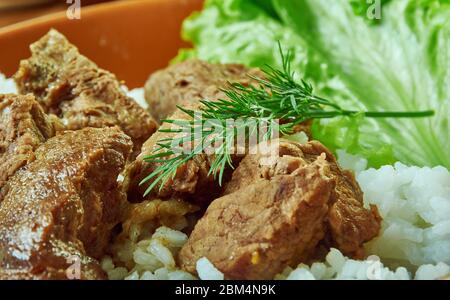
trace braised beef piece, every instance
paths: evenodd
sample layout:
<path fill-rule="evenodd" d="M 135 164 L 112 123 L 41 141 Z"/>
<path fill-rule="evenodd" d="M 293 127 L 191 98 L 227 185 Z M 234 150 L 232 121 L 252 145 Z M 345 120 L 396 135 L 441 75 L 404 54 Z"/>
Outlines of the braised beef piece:
<path fill-rule="evenodd" d="M 363 253 L 363 243 L 378 235 L 381 219 L 375 206 L 364 208 L 361 191 L 352 174 L 340 169 L 333 155 L 321 143 L 313 141 L 303 145 L 283 140 L 275 140 L 269 143 L 265 153 L 247 155 L 240 163 L 226 187 L 222 197 L 213 201 L 206 213 L 196 226 L 188 241 L 179 254 L 179 262 L 188 272 L 195 272 L 195 262 L 202 257 L 206 257 L 230 279 L 270 279 L 287 265 L 294 266 L 301 262 L 305 262 L 314 255 L 314 249 L 321 243 L 336 247 L 349 256 L 360 257 Z M 310 223 L 295 223 L 299 220 L 310 220 Z M 306 203 L 309 210 L 300 209 Z M 310 203 L 320 203 L 320 207 L 311 205 Z M 298 228 L 291 236 L 292 228 Z"/>
<path fill-rule="evenodd" d="M 360 258 L 363 254 L 362 244 L 376 236 L 379 232 L 381 219 L 375 206 L 366 209 L 363 204 L 363 194 L 352 172 L 341 169 L 332 153 L 318 141 L 312 141 L 302 145 L 292 142 L 281 140 L 278 150 L 280 158 L 267 165 L 260 164 L 262 160 L 267 159 L 266 155 L 248 155 L 241 163 L 233 174 L 233 179 L 226 185 L 225 194 L 239 190 L 257 180 L 261 178 L 268 180 L 277 175 L 290 173 L 297 168 L 300 163 L 311 163 L 324 153 L 336 183 L 336 187 L 330 201 L 330 208 L 327 219 L 331 241 L 327 241 L 329 245 L 339 248 L 346 255 Z M 300 162 L 296 157 L 302 158 Z"/>
<path fill-rule="evenodd" d="M 55 129 L 56 125 L 55 120 L 47 116 L 32 95 L 19 96 L 19 95 L 8 94 L 6 95 L 0 95 L 0 203 L 4 195 L 4 187 L 9 178 L 14 175 L 16 171 L 34 159 L 34 152 L 39 145 L 55 134 Z"/>
<path fill-rule="evenodd" d="M 255 83 L 247 75 L 264 76 L 259 69 L 248 69 L 241 65 L 232 64 L 226 65 L 218 65 L 196 60 L 192 60 L 171 66 L 164 70 L 157 72 L 151 76 L 146 85 L 146 97 L 155 118 L 160 120 L 167 117 L 178 120 L 190 120 L 190 116 L 176 109 L 176 105 L 180 105 L 186 108 L 195 110 L 201 106 L 199 100 L 206 99 L 211 102 L 220 99 L 226 99 L 225 95 L 220 89 L 226 86 L 227 82 L 238 82 L 244 85 Z M 160 189 L 158 187 L 154 189 L 154 196 L 163 198 L 176 197 L 190 198 L 199 203 L 206 203 L 220 194 L 220 189 L 213 177 L 208 175 L 212 158 L 205 155 L 199 155 L 178 169 L 176 176 Z M 155 132 L 143 145 L 141 153 L 127 171 L 126 182 L 129 187 L 129 198 L 133 201 L 139 202 L 150 182 L 141 186 L 138 184 L 156 168 L 159 164 L 148 164 L 143 161 L 145 157 L 153 152 L 159 140 L 175 135 L 170 133 Z M 169 129 L 173 125 L 165 123 L 160 129 Z"/>
<path fill-rule="evenodd" d="M 73 256 L 80 257 L 81 278 L 89 279 L 104 278 L 104 274 L 95 258 L 101 258 L 110 239 L 111 230 L 118 223 L 121 205 L 127 198 L 118 186 L 117 177 L 122 170 L 131 152 L 132 143 L 129 137 L 116 127 L 102 129 L 88 128 L 76 131 L 69 131 L 52 138 L 40 146 L 34 153 L 36 159 L 17 172 L 6 184 L 6 193 L 0 207 L 0 278 L 66 279 L 66 269 L 74 263 Z"/>
<path fill-rule="evenodd" d="M 220 195 L 220 187 L 214 177 L 208 174 L 212 162 L 210 157 L 204 154 L 200 154 L 179 167 L 174 178 L 170 178 L 163 186 L 157 185 L 152 191 L 149 196 L 163 199 L 182 198 L 200 204 L 208 204 L 211 200 Z M 162 163 L 149 163 L 144 161 L 144 158 L 152 152 L 160 138 L 167 137 L 171 134 L 157 132 L 143 145 L 141 153 L 134 162 L 126 167 L 124 185 L 128 191 L 128 197 L 130 202 L 139 202 L 143 200 L 145 191 L 154 179 L 150 180 L 144 184 L 139 184 L 143 179 L 154 171 Z M 161 128 L 165 128 L 164 124 Z"/>
<path fill-rule="evenodd" d="M 254 82 L 248 75 L 254 76 L 263 77 L 263 73 L 258 69 L 250 69 L 238 64 L 213 64 L 203 61 L 194 59 L 170 66 L 163 70 L 153 73 L 145 84 L 145 98 L 149 105 L 152 114 L 155 119 L 160 121 L 166 118 L 176 111 L 176 105 L 185 106 L 198 105 L 199 100 L 207 99 L 212 101 L 221 98 L 225 98 L 224 93 L 219 89 L 227 87 L 229 82 L 237 82 L 244 85 L 248 85 Z"/>
<path fill-rule="evenodd" d="M 156 129 L 157 125 L 150 115 L 132 99 L 126 96 L 122 89 L 121 84 L 113 74 L 99 68 L 96 64 L 80 54 L 77 48 L 73 45 L 61 34 L 55 30 L 51 30 L 48 34 L 30 46 L 32 55 L 29 59 L 21 61 L 19 70 L 15 75 L 15 79 L 21 94 L 33 93 L 46 112 L 57 115 L 62 121 L 66 129 L 75 130 L 87 127 L 108 127 L 117 125 L 128 135 L 132 138 L 134 145 L 134 153 L 138 153 L 142 145 Z"/>
<path fill-rule="evenodd" d="M 327 220 L 329 229 L 328 231 L 331 237 L 331 241 L 326 241 L 328 245 L 337 248 L 346 255 L 355 258 L 363 258 L 364 254 L 363 243 L 369 241 L 378 235 L 381 224 L 381 218 L 375 205 L 371 205 L 367 208 L 364 207 L 363 198 L 363 193 L 352 172 L 347 170 L 342 170 L 339 166 L 333 154 L 325 147 L 321 143 L 314 141 L 301 146 L 306 161 L 310 162 L 323 153 L 325 153 L 333 175 L 336 181 L 336 188 L 330 200 L 330 207 Z"/>
<path fill-rule="evenodd" d="M 288 265 L 297 265 L 300 261 L 305 261 L 318 243 L 324 236 L 326 229 L 325 220 L 328 209 L 328 201 L 334 187 L 334 181 L 330 176 L 329 167 L 323 157 L 312 164 L 306 165 L 297 169 L 290 175 L 280 175 L 269 181 L 260 180 L 237 191 L 217 199 L 212 202 L 203 218 L 198 222 L 187 243 L 182 249 L 179 255 L 181 266 L 187 271 L 195 273 L 196 261 L 205 256 L 223 273 L 227 279 L 251 279 L 255 280 L 266 279 L 271 279 Z"/>

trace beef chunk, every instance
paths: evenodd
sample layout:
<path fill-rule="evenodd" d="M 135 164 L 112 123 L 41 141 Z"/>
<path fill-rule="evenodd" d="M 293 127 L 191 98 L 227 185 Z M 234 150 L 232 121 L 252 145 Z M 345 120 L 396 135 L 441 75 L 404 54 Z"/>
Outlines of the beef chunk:
<path fill-rule="evenodd" d="M 262 71 L 255 69 L 250 69 L 238 64 L 212 64 L 199 60 L 188 60 L 152 74 L 145 85 L 145 97 L 151 109 L 151 112 L 155 119 L 160 120 L 164 119 L 171 115 L 176 109 L 176 105 L 187 106 L 198 103 L 201 99 L 215 100 L 226 97 L 220 89 L 226 87 L 229 82 L 237 82 L 247 86 L 254 81 L 248 75 L 263 77 Z"/>
<path fill-rule="evenodd" d="M 153 189 L 151 196 L 163 199 L 177 198 L 181 198 L 198 203 L 207 203 L 215 197 L 220 195 L 220 190 L 219 186 L 212 175 L 208 175 L 212 158 L 204 154 L 199 154 L 193 159 L 188 161 L 179 167 L 174 178 L 170 178 L 163 187 L 158 186 Z M 143 195 L 147 187 L 151 184 L 151 180 L 141 186 L 140 183 L 143 179 L 154 171 L 162 163 L 148 163 L 143 160 L 147 155 L 151 154 L 157 145 L 156 144 L 160 139 L 169 137 L 171 133 L 165 133 L 157 132 L 143 145 L 141 153 L 133 163 L 127 166 L 124 185 L 128 191 L 129 199 L 132 202 L 139 202 L 143 200 Z M 175 113 L 182 118 L 186 118 L 183 114 Z M 161 128 L 167 128 L 164 124 Z"/>
<path fill-rule="evenodd" d="M 67 258 L 75 255 L 81 258 L 81 278 L 103 278 L 104 274 L 98 264 L 93 258 L 101 257 L 110 239 L 111 230 L 119 221 L 121 204 L 126 199 L 124 193 L 118 188 L 117 177 L 122 170 L 131 151 L 132 145 L 130 138 L 117 128 L 105 128 L 101 129 L 88 128 L 78 131 L 70 131 L 52 138 L 40 146 L 35 152 L 35 160 L 17 172 L 7 183 L 5 196 L 0 208 L 0 278 L 29 278 L 52 279 L 66 278 L 65 270 L 72 264 Z"/>
<path fill-rule="evenodd" d="M 195 262 L 204 255 L 230 279 L 270 279 L 287 265 L 294 266 L 300 262 L 305 262 L 314 256 L 314 249 L 320 244 L 337 247 L 347 255 L 358 257 L 363 255 L 363 243 L 375 237 L 379 232 L 381 220 L 375 206 L 367 210 L 363 204 L 363 194 L 351 173 L 341 170 L 332 154 L 321 143 L 313 141 L 303 145 L 284 140 L 277 140 L 267 143 L 266 153 L 247 155 L 241 162 L 224 190 L 224 196 L 213 201 L 205 215 L 196 226 L 186 245 L 181 251 L 179 257 L 182 266 L 189 272 L 195 272 Z M 298 229 L 291 237 L 288 225 L 284 225 L 283 230 L 278 230 L 277 224 L 268 212 L 273 210 L 289 214 L 298 214 L 298 220 L 313 219 L 319 223 L 303 223 L 295 225 Z M 292 204 L 279 207 L 280 203 L 292 203 L 291 197 L 305 201 L 319 201 L 326 211 L 302 210 L 299 205 Z M 284 183 L 288 180 L 296 182 L 291 193 Z M 285 219 L 276 215 L 280 222 Z M 283 195 L 278 198 L 273 195 Z"/>
<path fill-rule="evenodd" d="M 21 62 L 19 70 L 15 75 L 16 82 L 21 93 L 33 93 L 46 112 L 54 114 L 61 118 L 67 130 L 75 130 L 87 127 L 108 127 L 117 125 L 128 135 L 132 138 L 136 155 L 143 142 L 147 140 L 156 129 L 157 124 L 146 111 L 130 98 L 125 95 L 121 88 L 120 83 L 113 74 L 99 68 L 96 64 L 80 54 L 77 48 L 71 44 L 64 36 L 55 30 L 51 30 L 48 34 L 35 43 L 31 45 L 32 56 L 28 59 Z"/>
<path fill-rule="evenodd" d="M 241 162 L 233 174 L 231 181 L 227 183 L 224 194 L 229 194 L 250 185 L 256 181 L 261 179 L 268 180 L 278 175 L 289 175 L 303 165 L 308 163 L 303 159 L 304 155 L 300 144 L 285 140 L 276 140 L 265 145 L 269 146 L 264 154 L 262 151 L 254 152 L 255 154 L 247 155 Z M 275 157 L 271 157 L 270 154 L 277 154 Z"/>
<path fill-rule="evenodd" d="M 171 66 L 152 75 L 146 85 L 146 96 L 156 119 L 162 119 L 170 115 L 170 119 L 183 120 L 190 120 L 188 115 L 176 109 L 176 105 L 180 105 L 186 108 L 195 110 L 201 106 L 199 100 L 206 99 L 211 102 L 220 99 L 226 99 L 225 94 L 219 89 L 226 85 L 227 81 L 238 82 L 244 85 L 255 83 L 247 75 L 264 76 L 258 69 L 248 69 L 241 65 L 216 65 L 197 60 L 193 60 Z M 156 187 L 154 196 L 166 198 L 173 197 L 189 197 L 200 203 L 208 202 L 216 196 L 220 189 L 213 177 L 208 175 L 212 158 L 205 155 L 199 155 L 194 159 L 189 161 L 177 170 L 177 174 L 173 180 L 169 180 L 159 191 Z M 148 164 L 143 161 L 144 157 L 152 153 L 159 140 L 175 135 L 171 133 L 156 132 L 144 143 L 141 153 L 133 164 L 128 169 L 126 179 L 129 189 L 130 199 L 140 201 L 145 190 L 151 183 L 139 186 L 139 182 L 154 170 L 159 164 Z M 164 123 L 160 129 L 170 129 L 172 124 Z"/>
<path fill-rule="evenodd" d="M 214 200 L 207 210 L 203 218 L 198 222 L 187 243 L 182 249 L 179 255 L 179 259 L 182 267 L 189 272 L 195 272 L 196 261 L 205 256 L 220 270 L 224 273 L 227 279 L 271 279 L 288 265 L 295 265 L 307 258 L 324 235 L 326 230 L 325 220 L 328 209 L 328 200 L 334 188 L 334 180 L 329 176 L 330 170 L 323 156 L 315 162 L 299 168 L 290 175 L 284 175 L 278 176 L 269 181 L 260 180 L 237 191 Z"/>
<path fill-rule="evenodd" d="M 269 180 L 276 175 L 289 174 L 301 165 L 314 162 L 318 156 L 325 154 L 333 176 L 336 182 L 336 187 L 330 201 L 330 208 L 327 219 L 331 241 L 327 241 L 330 246 L 338 247 L 344 254 L 357 258 L 363 256 L 363 243 L 372 239 L 379 233 L 381 219 L 375 206 L 366 209 L 363 204 L 363 193 L 351 172 L 343 170 L 339 167 L 333 154 L 319 142 L 313 141 L 302 145 L 292 142 L 281 140 L 278 149 L 280 158 L 266 164 L 260 163 L 268 158 L 264 155 L 248 155 L 241 163 L 233 174 L 233 179 L 226 185 L 225 194 L 237 191 L 251 184 L 256 180 L 261 179 Z"/>
<path fill-rule="evenodd" d="M 352 172 L 340 168 L 334 156 L 323 145 L 318 142 L 312 142 L 302 146 L 302 150 L 307 160 L 310 161 L 319 155 L 325 153 L 331 168 L 333 176 L 336 180 L 336 186 L 335 191 L 330 200 L 331 205 L 328 215 L 329 232 L 331 239 L 328 244 L 339 249 L 348 256 L 356 258 L 364 258 L 363 243 L 369 241 L 378 235 L 380 229 L 381 219 L 376 206 L 372 205 L 367 209 L 364 207 L 363 198 L 363 193 Z"/>
<path fill-rule="evenodd" d="M 34 152 L 37 147 L 46 140 L 55 134 L 55 124 L 43 111 L 32 95 L 20 96 L 10 94 L 6 95 L 0 95 L 0 203 L 4 193 L 3 188 L 10 177 L 19 169 L 34 159 Z"/>

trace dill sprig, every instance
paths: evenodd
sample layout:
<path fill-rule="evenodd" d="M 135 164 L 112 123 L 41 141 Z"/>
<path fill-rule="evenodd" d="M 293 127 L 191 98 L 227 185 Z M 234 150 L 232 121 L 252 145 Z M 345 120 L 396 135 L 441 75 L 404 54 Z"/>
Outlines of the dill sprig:
<path fill-rule="evenodd" d="M 303 79 L 298 82 L 294 79 L 295 73 L 291 71 L 290 61 L 293 55 L 289 52 L 285 55 L 279 45 L 282 62 L 282 69 L 280 70 L 268 65 L 263 68 L 264 78 L 248 75 L 256 84 L 248 86 L 237 83 L 229 83 L 227 88 L 222 90 L 228 98 L 215 101 L 201 100 L 201 106 L 197 111 L 176 106 L 182 111 L 189 116 L 190 120 L 175 120 L 169 119 L 162 122 L 172 124 L 172 128 L 158 131 L 175 135 L 159 140 L 157 146 L 151 154 L 144 158 L 144 162 L 158 164 L 154 171 L 141 181 L 141 185 L 153 179 L 146 191 L 145 196 L 158 185 L 162 188 L 168 180 L 175 177 L 178 168 L 196 156 L 205 153 L 207 147 L 214 143 L 220 143 L 213 153 L 214 157 L 208 174 L 217 177 L 221 185 L 224 172 L 227 166 L 233 168 L 232 153 L 237 133 L 241 128 L 228 128 L 226 120 L 242 120 L 239 126 L 257 125 L 266 127 L 266 132 L 261 141 L 269 140 L 274 134 L 274 130 L 278 130 L 280 136 L 292 133 L 296 125 L 312 119 L 331 118 L 338 116 L 346 116 L 353 117 L 357 115 L 373 118 L 411 118 L 426 117 L 434 115 L 433 110 L 409 112 L 380 112 L 344 110 L 337 104 L 314 94 L 313 87 Z M 182 151 L 187 144 L 195 147 L 186 151 Z M 278 120 L 283 121 L 275 127 L 271 124 Z M 250 136 L 253 132 L 246 132 L 246 136 Z"/>

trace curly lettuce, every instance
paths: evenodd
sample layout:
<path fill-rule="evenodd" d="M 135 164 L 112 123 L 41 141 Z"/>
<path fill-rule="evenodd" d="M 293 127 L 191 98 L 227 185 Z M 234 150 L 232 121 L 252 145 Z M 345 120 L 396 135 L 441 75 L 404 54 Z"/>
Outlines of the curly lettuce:
<path fill-rule="evenodd" d="M 365 10 L 375 8 L 363 0 L 208 0 L 202 12 L 195 14 L 184 22 L 183 37 L 194 44 L 194 49 L 184 50 L 178 55 L 178 60 L 194 57 L 221 63 L 237 62 L 253 66 L 268 64 L 278 66 L 280 62 L 276 46 L 279 40 L 285 49 L 295 52 L 291 65 L 298 75 L 312 82 L 318 93 L 337 102 L 345 108 L 354 109 L 404 111 L 434 109 L 436 113 L 435 117 L 423 119 L 378 119 L 344 118 L 314 122 L 312 135 L 333 150 L 343 149 L 350 153 L 365 156 L 372 167 L 387 164 L 397 160 L 407 164 L 450 167 L 450 0 L 411 0 L 381 1 L 380 20 L 370 20 Z"/>

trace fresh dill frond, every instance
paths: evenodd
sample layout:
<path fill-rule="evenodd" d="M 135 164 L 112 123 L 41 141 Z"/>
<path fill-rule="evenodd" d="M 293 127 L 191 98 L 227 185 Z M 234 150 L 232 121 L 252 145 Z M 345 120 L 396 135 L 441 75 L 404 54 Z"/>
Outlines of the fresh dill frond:
<path fill-rule="evenodd" d="M 146 190 L 145 195 L 158 185 L 162 188 L 167 181 L 175 177 L 178 168 L 199 154 L 205 153 L 208 146 L 215 143 L 220 143 L 211 154 L 215 157 L 210 168 L 209 174 L 218 177 L 219 183 L 222 183 L 224 171 L 227 167 L 233 168 L 232 155 L 238 130 L 243 128 L 228 128 L 226 120 L 242 120 L 239 126 L 247 126 L 256 124 L 266 128 L 267 133 L 257 142 L 270 140 L 274 135 L 276 129 L 280 136 L 293 133 L 295 126 L 303 122 L 313 119 L 332 118 L 338 116 L 346 116 L 353 117 L 359 115 L 372 118 L 411 118 L 426 117 L 434 115 L 433 110 L 410 112 L 379 112 L 344 110 L 337 104 L 331 101 L 315 95 L 312 85 L 302 79 L 298 82 L 294 80 L 295 74 L 291 70 L 290 62 L 292 57 L 291 53 L 284 54 L 279 43 L 279 49 L 282 61 L 282 69 L 280 70 L 268 65 L 262 68 L 265 77 L 249 76 L 256 84 L 247 86 L 237 83 L 229 83 L 227 88 L 222 89 L 227 98 L 214 101 L 202 100 L 198 111 L 176 106 L 182 111 L 188 115 L 191 121 L 165 119 L 162 123 L 171 123 L 173 128 L 169 129 L 159 129 L 160 132 L 174 134 L 174 136 L 160 140 L 152 154 L 144 158 L 145 163 L 159 164 L 154 171 L 141 181 L 141 184 L 152 181 Z M 195 147 L 187 151 L 182 150 L 187 144 Z M 246 137 L 250 136 L 252 132 L 246 131 Z M 211 129 L 211 119 L 214 129 Z M 273 127 L 274 122 L 279 125 Z"/>

